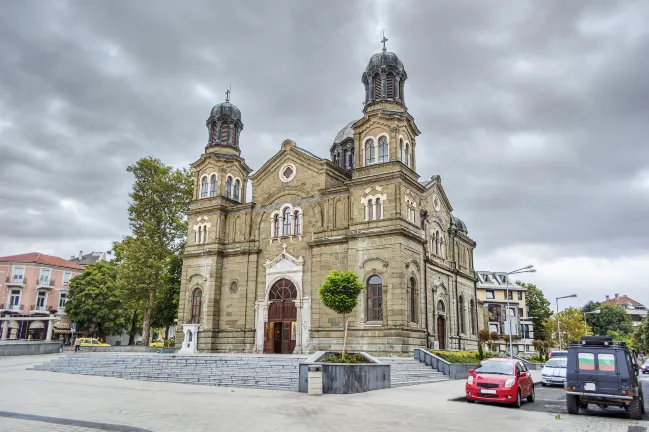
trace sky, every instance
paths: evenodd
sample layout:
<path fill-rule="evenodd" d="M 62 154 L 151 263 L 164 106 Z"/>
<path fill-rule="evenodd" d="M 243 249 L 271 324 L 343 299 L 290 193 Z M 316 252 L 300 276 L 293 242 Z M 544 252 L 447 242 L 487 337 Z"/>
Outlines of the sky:
<path fill-rule="evenodd" d="M 256 169 L 277 152 L 286 138 L 324 158 L 339 129 L 362 116 L 364 92 L 361 76 L 371 55 L 379 51 L 384 29 L 388 50 L 396 53 L 407 68 L 406 103 L 422 133 L 417 142 L 417 168 L 422 180 L 439 174 L 456 216 L 464 220 L 477 246 L 474 257 L 476 270 L 509 271 L 531 264 L 538 270 L 519 279 L 537 284 L 553 302 L 556 296 L 577 293 L 575 301 L 562 300 L 560 306 L 579 305 L 619 292 L 649 305 L 649 144 L 649 55 L 649 5 L 646 1 L 476 0 L 317 1 L 313 0 L 180 1 L 118 0 L 100 2 L 27 0 L 2 3 L 0 15 L 0 256 L 35 251 L 68 258 L 80 252 L 107 250 L 128 232 L 127 207 L 132 178 L 125 168 L 142 157 L 152 156 L 177 167 L 185 167 L 200 157 L 208 138 L 205 122 L 213 105 L 224 100 L 227 87 L 232 86 L 231 101 L 241 109 L 244 126 L 240 144 L 248 165 Z"/>

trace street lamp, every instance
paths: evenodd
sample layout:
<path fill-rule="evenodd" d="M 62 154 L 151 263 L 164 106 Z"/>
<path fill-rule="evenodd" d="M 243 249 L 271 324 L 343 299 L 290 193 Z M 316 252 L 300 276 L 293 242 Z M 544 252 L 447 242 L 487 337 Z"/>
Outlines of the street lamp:
<path fill-rule="evenodd" d="M 528 265 L 524 267 L 507 273 L 506 274 L 506 312 L 505 317 L 508 317 L 510 315 L 509 300 L 509 275 L 513 274 L 526 273 L 532 273 L 537 271 L 533 267 L 533 265 Z M 512 338 L 511 317 L 508 318 L 507 323 L 509 330 L 509 354 L 510 358 L 513 358 L 513 345 Z"/>
<path fill-rule="evenodd" d="M 560 325 L 559 308 L 558 302 L 560 299 L 571 298 L 576 298 L 578 294 L 572 294 L 570 295 L 558 297 L 556 299 L 557 316 L 558 332 L 559 348 L 560 350 L 562 346 L 561 339 Z"/>
<path fill-rule="evenodd" d="M 601 310 L 599 309 L 583 313 L 584 317 L 585 330 L 586 336 L 588 335 L 587 326 L 586 315 L 589 314 L 597 314 L 601 313 Z"/>

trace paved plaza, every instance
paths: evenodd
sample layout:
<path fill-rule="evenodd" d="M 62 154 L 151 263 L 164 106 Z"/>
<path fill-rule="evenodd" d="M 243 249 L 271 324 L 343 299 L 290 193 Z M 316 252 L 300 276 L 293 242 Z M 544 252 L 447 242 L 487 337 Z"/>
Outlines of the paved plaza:
<path fill-rule="evenodd" d="M 479 430 L 487 432 L 508 430 L 524 432 L 585 431 L 629 431 L 629 426 L 639 426 L 641 432 L 649 423 L 618 418 L 560 415 L 560 419 L 555 418 L 556 413 L 477 404 L 470 404 L 449 400 L 463 395 L 463 381 L 450 381 L 350 395 L 329 395 L 315 397 L 300 393 L 269 390 L 238 389 L 128 380 L 112 378 L 25 370 L 55 356 L 0 358 L 0 431 L 177 431 L 337 431 L 344 432 L 413 430 L 460 431 Z M 535 404 L 547 403 L 540 398 Z"/>

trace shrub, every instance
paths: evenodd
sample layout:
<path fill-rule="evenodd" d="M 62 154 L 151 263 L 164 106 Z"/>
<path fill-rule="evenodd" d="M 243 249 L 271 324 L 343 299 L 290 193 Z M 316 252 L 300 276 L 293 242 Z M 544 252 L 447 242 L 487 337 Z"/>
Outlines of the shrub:
<path fill-rule="evenodd" d="M 348 354 L 343 357 L 339 354 L 331 354 L 326 356 L 321 360 L 322 362 L 333 363 L 353 364 L 364 363 L 370 363 L 362 354 L 355 353 L 351 353 L 353 354 Z"/>
<path fill-rule="evenodd" d="M 431 351 L 431 353 L 451 363 L 478 363 L 481 359 L 478 351 Z"/>
<path fill-rule="evenodd" d="M 175 347 L 176 341 L 174 340 L 168 339 L 164 341 L 164 346 L 167 347 Z"/>

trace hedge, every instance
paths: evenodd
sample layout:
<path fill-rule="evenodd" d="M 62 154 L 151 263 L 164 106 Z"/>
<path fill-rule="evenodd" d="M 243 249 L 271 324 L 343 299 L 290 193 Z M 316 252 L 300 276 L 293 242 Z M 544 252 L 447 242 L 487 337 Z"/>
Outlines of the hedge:
<path fill-rule="evenodd" d="M 476 364 L 480 362 L 480 359 L 478 351 L 431 351 L 431 353 L 451 363 L 474 363 Z"/>

